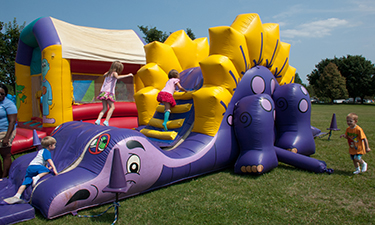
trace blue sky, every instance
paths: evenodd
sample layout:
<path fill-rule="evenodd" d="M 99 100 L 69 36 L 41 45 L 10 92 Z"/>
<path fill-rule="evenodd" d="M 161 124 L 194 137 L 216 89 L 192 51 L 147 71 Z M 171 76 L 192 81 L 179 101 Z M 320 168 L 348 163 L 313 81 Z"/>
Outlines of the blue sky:
<path fill-rule="evenodd" d="M 238 14 L 247 13 L 258 13 L 263 23 L 278 23 L 280 27 L 280 40 L 291 44 L 290 57 L 290 65 L 296 68 L 303 82 L 307 84 L 306 77 L 322 59 L 352 55 L 361 55 L 374 63 L 375 59 L 375 0 L 317 0 L 313 1 L 297 0 L 283 1 L 275 0 L 271 1 L 239 0 L 192 0 L 188 1 L 170 0 L 160 0 L 156 1 L 146 0 L 133 1 L 123 0 L 67 0 L 63 1 L 47 0 L 0 0 L 0 21 L 9 22 L 16 18 L 19 25 L 26 21 L 27 25 L 39 17 L 50 16 L 75 25 L 111 29 L 132 29 L 141 34 L 138 25 L 153 27 L 168 33 L 183 29 L 190 28 L 197 37 L 208 37 L 208 28 L 219 26 L 230 26 Z"/>

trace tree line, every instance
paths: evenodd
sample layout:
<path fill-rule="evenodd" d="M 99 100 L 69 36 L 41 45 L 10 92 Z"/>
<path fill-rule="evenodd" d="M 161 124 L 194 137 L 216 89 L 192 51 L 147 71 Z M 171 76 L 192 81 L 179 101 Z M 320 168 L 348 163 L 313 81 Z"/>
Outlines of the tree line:
<path fill-rule="evenodd" d="M 312 88 L 313 94 L 319 98 L 326 98 L 333 103 L 334 99 L 346 98 L 350 97 L 354 99 L 359 96 L 362 100 L 366 97 L 372 98 L 375 94 L 375 66 L 371 61 L 360 55 L 348 55 L 339 58 L 335 57 L 332 59 L 327 58 L 322 60 L 317 64 L 316 63 L 315 68 L 307 77 L 309 84 Z M 312 93 L 310 93 L 311 97 Z"/>

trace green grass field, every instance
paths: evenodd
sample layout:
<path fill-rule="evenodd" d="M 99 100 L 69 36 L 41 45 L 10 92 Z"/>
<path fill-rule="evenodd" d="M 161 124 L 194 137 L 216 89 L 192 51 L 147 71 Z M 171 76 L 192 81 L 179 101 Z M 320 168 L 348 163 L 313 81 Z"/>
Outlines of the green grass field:
<path fill-rule="evenodd" d="M 264 224 L 375 224 L 375 105 L 312 105 L 311 125 L 320 129 L 325 133 L 330 126 L 332 114 L 336 113 L 338 131 L 333 132 L 331 139 L 327 137 L 315 139 L 316 147 L 316 152 L 312 157 L 325 161 L 329 167 L 336 171 L 332 174 L 317 174 L 302 170 L 280 163 L 278 167 L 261 176 L 246 176 L 234 174 L 232 168 L 192 179 L 164 188 L 121 201 L 119 209 L 119 218 L 116 224 Z M 368 172 L 353 176 L 354 167 L 348 153 L 347 140 L 338 138 L 346 129 L 346 115 L 353 111 L 359 115 L 359 125 L 364 129 L 373 151 L 363 157 L 368 164 Z M 37 211 L 36 218 L 22 224 L 109 224 L 113 222 L 115 210 L 111 209 L 101 217 L 93 218 L 79 218 L 72 215 L 66 215 L 53 220 L 47 220 Z M 96 215 L 107 209 L 111 204 L 79 211 L 80 215 Z"/>

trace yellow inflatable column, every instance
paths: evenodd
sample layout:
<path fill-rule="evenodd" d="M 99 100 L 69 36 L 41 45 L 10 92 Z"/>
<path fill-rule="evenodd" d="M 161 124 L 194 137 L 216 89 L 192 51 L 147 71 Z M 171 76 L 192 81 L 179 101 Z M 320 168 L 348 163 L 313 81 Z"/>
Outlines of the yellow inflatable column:
<path fill-rule="evenodd" d="M 204 37 L 205 38 L 198 38 L 193 40 L 197 45 L 197 59 L 198 65 L 196 66 L 199 66 L 199 62 L 206 58 L 209 54 L 209 49 L 208 38 Z"/>
<path fill-rule="evenodd" d="M 201 62 L 200 63 L 204 80 L 203 87 L 194 93 L 193 92 L 193 97 L 195 109 L 195 119 L 194 126 L 192 131 L 209 135 L 214 136 L 217 132 L 220 126 L 224 114 L 231 99 L 240 77 L 234 65 L 228 57 L 219 55 L 211 55 Z"/>
<path fill-rule="evenodd" d="M 54 127 L 68 121 L 73 121 L 72 108 L 71 76 L 69 63 L 66 59 L 62 59 L 62 49 L 61 45 L 52 45 L 42 50 L 42 80 L 43 88 L 42 92 L 43 100 L 43 127 Z"/>
<path fill-rule="evenodd" d="M 15 89 L 16 99 L 16 103 L 18 111 L 18 121 L 22 121 L 23 122 L 31 120 L 32 116 L 32 97 L 33 99 L 32 92 L 30 70 L 30 66 L 20 65 L 22 64 L 15 63 L 16 91 Z"/>
<path fill-rule="evenodd" d="M 62 113 L 62 118 L 63 122 L 73 121 L 73 92 L 73 87 L 72 76 L 70 66 L 70 60 L 66 59 L 63 58 L 61 62 L 62 62 L 62 77 L 61 82 L 63 90 L 61 94 L 62 96 Z"/>
<path fill-rule="evenodd" d="M 164 86 L 168 79 L 168 75 L 155 63 L 149 63 L 144 66 L 140 69 L 138 71 L 136 75 L 141 80 L 145 87 L 141 89 L 135 93 L 134 97 L 136 104 L 138 112 L 138 123 L 141 127 L 141 125 L 147 125 L 150 119 L 153 117 L 155 110 L 159 104 L 156 99 L 159 92 Z"/>
<path fill-rule="evenodd" d="M 166 44 L 155 41 L 151 43 L 150 43 L 145 46 L 144 47 L 146 55 L 146 63 L 155 63 L 167 73 L 172 69 L 176 69 L 179 72 L 183 71 L 182 70 L 181 65 L 180 67 L 179 61 L 174 52 L 171 46 Z"/>
<path fill-rule="evenodd" d="M 270 70 L 272 73 L 276 78 L 279 84 L 280 84 L 281 81 L 289 66 L 289 60 L 290 44 L 283 42 L 281 42 L 281 44 L 280 49 L 274 64 Z"/>
<path fill-rule="evenodd" d="M 249 51 L 249 56 L 251 60 L 251 65 L 248 69 L 257 65 L 261 64 L 263 60 L 263 44 L 264 40 L 262 23 L 258 14 L 254 13 L 248 14 L 242 14 L 238 15 L 234 21 L 231 26 L 233 28 L 244 35 L 246 39 L 247 47 Z"/>
<path fill-rule="evenodd" d="M 179 63 L 183 71 L 184 70 L 190 68 L 199 66 L 199 65 L 196 59 L 197 57 L 197 43 L 192 41 L 188 35 L 182 30 L 174 32 L 170 35 L 164 43 L 172 47 L 173 50 L 179 61 Z"/>
<path fill-rule="evenodd" d="M 219 27 L 209 28 L 210 44 L 210 55 L 220 54 L 225 56 L 229 58 L 233 63 L 238 73 L 243 75 L 250 67 L 250 61 L 248 53 L 248 50 L 245 38 L 243 34 L 230 27 L 224 26 Z"/>
<path fill-rule="evenodd" d="M 296 68 L 293 67 L 289 65 L 289 66 L 286 72 L 282 78 L 279 84 L 282 85 L 292 83 L 294 83 L 295 79 Z"/>
<path fill-rule="evenodd" d="M 268 68 L 271 68 L 279 52 L 281 43 L 280 42 L 279 29 L 279 25 L 275 23 L 265 23 L 267 24 L 263 24 L 264 36 L 264 47 L 263 60 L 262 65 Z"/>

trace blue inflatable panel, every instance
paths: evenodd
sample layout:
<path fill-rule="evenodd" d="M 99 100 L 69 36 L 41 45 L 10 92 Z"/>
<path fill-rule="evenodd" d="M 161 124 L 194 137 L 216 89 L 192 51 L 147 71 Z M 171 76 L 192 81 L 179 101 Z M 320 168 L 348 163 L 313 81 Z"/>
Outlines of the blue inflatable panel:
<path fill-rule="evenodd" d="M 29 220 L 35 218 L 35 209 L 29 204 L 16 204 L 12 205 L 0 205 L 0 224 L 12 224 Z"/>

